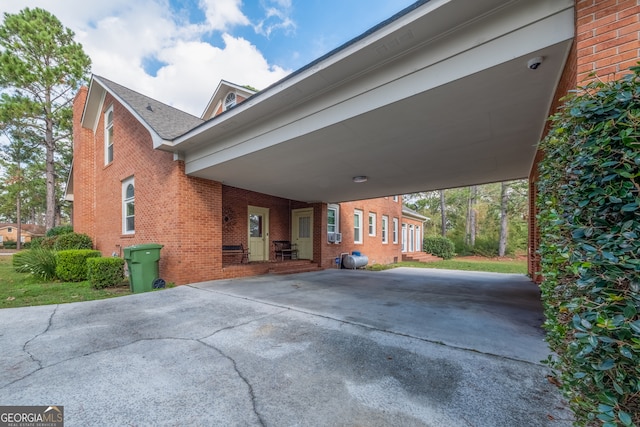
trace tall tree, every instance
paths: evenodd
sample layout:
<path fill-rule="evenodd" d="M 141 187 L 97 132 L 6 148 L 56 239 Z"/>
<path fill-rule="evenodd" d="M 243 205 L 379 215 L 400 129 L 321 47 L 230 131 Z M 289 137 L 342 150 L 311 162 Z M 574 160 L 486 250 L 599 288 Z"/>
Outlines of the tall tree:
<path fill-rule="evenodd" d="M 440 201 L 441 223 L 441 233 L 442 237 L 446 237 L 446 207 L 445 192 L 444 190 L 440 190 Z"/>
<path fill-rule="evenodd" d="M 509 186 L 507 182 L 502 182 L 501 185 L 500 218 L 500 225 L 499 248 L 498 254 L 501 258 L 505 256 L 507 247 L 508 231 L 508 213 L 509 191 Z"/>
<path fill-rule="evenodd" d="M 48 230 L 55 225 L 55 217 L 57 205 L 56 192 L 56 156 L 59 144 L 69 144 L 72 128 L 72 116 L 71 103 L 76 90 L 86 79 L 90 71 L 90 58 L 85 54 L 81 45 L 74 41 L 74 33 L 63 26 L 56 17 L 43 9 L 38 8 L 32 9 L 27 8 L 16 14 L 4 13 L 4 21 L 0 27 L 0 89 L 3 93 L 0 97 L 0 123 L 21 123 L 27 129 L 38 136 L 45 155 L 46 201 L 45 225 Z"/>
<path fill-rule="evenodd" d="M 17 249 L 21 250 L 22 222 L 23 215 L 21 211 L 22 207 L 23 193 L 25 187 L 24 164 L 32 163 L 36 158 L 33 141 L 28 135 L 23 133 L 19 129 L 13 128 L 9 130 L 4 129 L 4 134 L 8 139 L 9 143 L 1 145 L 0 156 L 0 165 L 4 168 L 6 195 L 9 199 L 15 202 L 15 212 L 17 235 Z M 0 125 L 0 128 L 4 128 L 4 125 Z"/>

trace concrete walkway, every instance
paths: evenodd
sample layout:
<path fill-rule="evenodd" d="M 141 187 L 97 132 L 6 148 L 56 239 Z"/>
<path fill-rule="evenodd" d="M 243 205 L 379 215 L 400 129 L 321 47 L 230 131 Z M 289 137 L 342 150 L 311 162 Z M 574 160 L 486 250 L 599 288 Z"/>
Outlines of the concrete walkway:
<path fill-rule="evenodd" d="M 555 388 L 546 381 L 546 368 L 538 362 L 548 354 L 540 327 L 542 316 L 537 288 L 523 276 L 413 269 L 398 269 L 381 272 L 332 270 L 288 276 L 264 276 L 239 280 L 206 282 L 167 290 L 100 301 L 49 306 L 0 310 L 0 405 L 63 405 L 66 426 L 174 425 L 353 426 L 571 426 L 570 417 Z"/>

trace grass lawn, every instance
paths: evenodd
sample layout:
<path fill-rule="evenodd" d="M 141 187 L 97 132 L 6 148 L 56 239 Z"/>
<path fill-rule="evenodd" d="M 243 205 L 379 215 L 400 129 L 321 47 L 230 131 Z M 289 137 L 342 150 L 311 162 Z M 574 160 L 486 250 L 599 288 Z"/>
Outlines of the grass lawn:
<path fill-rule="evenodd" d="M 383 270 L 389 268 L 402 267 L 429 268 L 458 270 L 506 273 L 527 274 L 527 267 L 526 260 L 501 260 L 485 259 L 455 258 L 450 260 L 445 260 L 425 263 L 417 262 L 400 262 L 396 264 L 387 266 L 373 265 L 368 269 L 375 270 Z"/>
<path fill-rule="evenodd" d="M 12 256 L 3 254 L 0 258 L 0 308 L 4 308 L 56 304 L 109 298 L 124 295 L 130 294 L 129 285 L 99 290 L 92 288 L 88 281 L 72 283 L 68 282 L 49 282 L 40 280 L 27 273 L 16 273 L 12 266 Z"/>

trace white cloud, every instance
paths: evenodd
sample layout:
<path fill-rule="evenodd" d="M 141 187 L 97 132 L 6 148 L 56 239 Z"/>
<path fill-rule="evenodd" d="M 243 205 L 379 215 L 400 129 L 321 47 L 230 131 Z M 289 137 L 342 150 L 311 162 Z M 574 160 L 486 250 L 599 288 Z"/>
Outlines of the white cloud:
<path fill-rule="evenodd" d="M 92 2 L 91 7 L 87 7 L 86 0 L 26 0 L 18 2 L 0 0 L 0 12 L 16 13 L 25 7 L 41 7 L 48 10 L 76 33 L 76 37 L 92 60 L 92 71 L 97 74 L 149 96 L 198 116 L 202 113 L 220 79 L 224 79 L 239 84 L 249 84 L 258 88 L 263 88 L 285 76 L 290 72 L 268 63 L 260 51 L 247 40 L 224 33 L 222 37 L 224 45 L 214 46 L 201 40 L 215 30 L 219 31 L 239 25 L 249 25 L 249 21 L 240 9 L 241 0 L 201 0 L 200 5 L 206 19 L 205 23 L 187 23 L 183 15 L 173 15 L 167 0 L 112 0 L 108 2 Z M 154 60 L 159 66 L 155 76 L 145 72 L 145 60 Z"/>
<path fill-rule="evenodd" d="M 292 12 L 292 5 L 290 0 L 272 0 L 269 2 L 263 1 L 260 2 L 265 12 L 265 18 L 254 24 L 254 31 L 259 34 L 269 37 L 271 33 L 277 30 L 281 30 L 288 34 L 294 32 L 296 28 L 296 24 L 290 16 Z"/>

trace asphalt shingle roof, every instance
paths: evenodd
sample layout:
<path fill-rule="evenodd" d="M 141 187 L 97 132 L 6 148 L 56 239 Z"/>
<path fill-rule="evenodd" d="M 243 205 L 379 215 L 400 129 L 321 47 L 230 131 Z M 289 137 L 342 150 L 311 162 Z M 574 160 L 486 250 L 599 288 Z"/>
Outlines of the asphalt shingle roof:
<path fill-rule="evenodd" d="M 134 91 L 100 76 L 94 76 L 98 81 L 114 93 L 125 102 L 163 139 L 168 140 L 172 140 L 180 136 L 204 122 L 202 119 Z"/>

